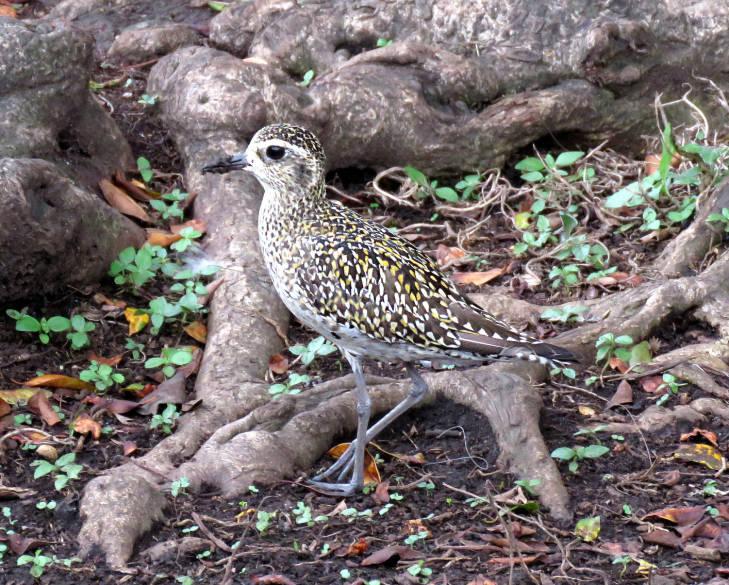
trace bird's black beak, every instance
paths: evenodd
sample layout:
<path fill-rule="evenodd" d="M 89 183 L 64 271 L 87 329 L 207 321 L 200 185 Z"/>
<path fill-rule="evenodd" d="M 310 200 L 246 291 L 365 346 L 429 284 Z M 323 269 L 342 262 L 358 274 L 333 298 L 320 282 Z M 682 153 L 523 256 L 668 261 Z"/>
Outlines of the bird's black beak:
<path fill-rule="evenodd" d="M 248 165 L 244 151 L 233 155 L 227 158 L 206 166 L 202 170 L 202 174 L 210 173 L 223 174 L 231 171 L 245 169 Z"/>

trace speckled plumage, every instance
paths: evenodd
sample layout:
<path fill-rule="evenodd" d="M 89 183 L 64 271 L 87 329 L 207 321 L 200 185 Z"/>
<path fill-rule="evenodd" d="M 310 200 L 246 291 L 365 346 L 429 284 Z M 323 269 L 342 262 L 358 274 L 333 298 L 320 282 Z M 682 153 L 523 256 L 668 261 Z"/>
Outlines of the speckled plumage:
<path fill-rule="evenodd" d="M 250 143 L 253 148 L 259 143 L 263 151 L 272 141 L 290 144 L 301 156 L 301 161 L 292 153 L 292 163 L 278 175 L 291 178 L 304 177 L 319 173 L 318 180 L 302 189 L 300 184 L 262 181 L 266 191 L 259 215 L 259 232 L 262 252 L 276 288 L 286 305 L 302 322 L 351 352 L 364 357 L 385 360 L 419 361 L 426 360 L 461 361 L 480 361 L 506 356 L 553 360 L 568 359 L 566 352 L 528 337 L 490 315 L 462 295 L 432 259 L 406 240 L 337 203 L 326 199 L 323 180 L 324 156 L 317 139 L 309 131 L 286 125 L 275 125 L 261 130 Z M 301 164 L 311 168 L 307 171 L 300 169 Z"/>

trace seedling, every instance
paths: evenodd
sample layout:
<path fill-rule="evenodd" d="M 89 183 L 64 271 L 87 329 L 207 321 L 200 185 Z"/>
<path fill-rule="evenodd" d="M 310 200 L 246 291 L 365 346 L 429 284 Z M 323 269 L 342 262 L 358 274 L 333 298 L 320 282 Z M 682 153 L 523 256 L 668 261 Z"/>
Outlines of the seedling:
<path fill-rule="evenodd" d="M 25 313 L 25 311 L 19 312 L 9 308 L 5 313 L 11 318 L 16 320 L 15 331 L 24 332 L 38 333 L 39 340 L 44 344 L 48 344 L 50 340 L 50 334 L 67 331 L 71 328 L 71 323 L 67 318 L 59 316 L 54 316 L 47 319 L 45 318 L 37 319 Z"/>
<path fill-rule="evenodd" d="M 633 559 L 628 555 L 622 555 L 616 557 L 612 560 L 612 564 L 617 564 L 622 565 L 622 567 L 619 575 L 621 579 L 627 570 L 628 566 Z"/>
<path fill-rule="evenodd" d="M 182 308 L 177 304 L 170 303 L 165 297 L 157 297 L 149 302 L 149 308 L 147 312 L 149 313 L 152 326 L 151 330 L 152 334 L 157 335 L 167 319 L 172 319 L 177 316 L 182 312 Z"/>
<path fill-rule="evenodd" d="M 417 563 L 408 567 L 407 572 L 410 575 L 414 577 L 419 578 L 421 583 L 427 583 L 432 575 L 432 569 L 425 566 L 425 561 L 420 559 Z"/>
<path fill-rule="evenodd" d="M 13 416 L 14 426 L 30 426 L 32 423 L 32 416 L 27 413 L 23 413 L 19 414 Z"/>
<path fill-rule="evenodd" d="M 673 375 L 669 373 L 664 373 L 662 376 L 662 381 L 657 390 L 668 389 L 668 392 L 659 397 L 656 403 L 658 406 L 665 404 L 672 395 L 678 394 L 679 388 L 686 385 L 685 383 L 679 383 L 677 378 Z"/>
<path fill-rule="evenodd" d="M 580 322 L 585 321 L 581 314 L 588 310 L 588 307 L 581 305 L 571 305 L 559 308 L 558 307 L 546 309 L 539 317 L 544 320 L 561 323 Z"/>
<path fill-rule="evenodd" d="M 60 491 L 72 480 L 78 479 L 80 474 L 83 470 L 83 466 L 75 463 L 76 454 L 72 452 L 59 457 L 55 462 L 39 459 L 31 462 L 31 467 L 35 467 L 34 479 L 38 479 L 46 475 L 53 474 L 54 478 L 54 486 L 57 491 Z"/>
<path fill-rule="evenodd" d="M 154 430 L 155 429 L 160 428 L 164 434 L 168 435 L 172 433 L 172 429 L 180 415 L 175 404 L 167 404 L 162 413 L 158 413 L 153 416 L 150 422 L 150 429 Z"/>
<path fill-rule="evenodd" d="M 551 176 L 558 175 L 564 177 L 569 181 L 579 180 L 582 177 L 576 174 L 570 176 L 565 169 L 577 163 L 585 154 L 579 151 L 567 151 L 559 154 L 556 159 L 549 153 L 542 159 L 535 157 L 528 157 L 520 161 L 515 166 L 516 170 L 523 171 L 521 177 L 525 182 L 538 183 L 544 182 Z M 590 169 L 593 176 L 594 170 Z"/>
<path fill-rule="evenodd" d="M 288 380 L 283 383 L 272 384 L 269 389 L 269 393 L 276 398 L 283 395 L 296 395 L 301 393 L 301 389 L 294 387 L 300 384 L 308 383 L 311 378 L 307 375 L 302 375 L 295 373 L 289 373 Z"/>
<path fill-rule="evenodd" d="M 656 231 L 661 228 L 662 224 L 655 209 L 651 207 L 646 207 L 643 212 L 642 218 L 643 222 L 639 229 L 642 231 Z"/>
<path fill-rule="evenodd" d="M 53 511 L 57 506 L 57 505 L 56 501 L 53 500 L 49 501 L 45 501 L 37 502 L 35 507 L 39 510 L 44 510 Z"/>
<path fill-rule="evenodd" d="M 301 82 L 297 83 L 302 87 L 308 87 L 311 83 L 315 77 L 315 71 L 312 69 L 308 69 L 304 74 Z"/>
<path fill-rule="evenodd" d="M 568 264 L 564 266 L 554 266 L 550 271 L 549 276 L 552 288 L 568 288 L 573 287 L 579 284 L 581 279 L 580 268 L 574 264 Z"/>
<path fill-rule="evenodd" d="M 153 106 L 156 104 L 157 100 L 157 96 L 151 95 L 145 93 L 138 99 L 138 103 L 148 106 Z"/>
<path fill-rule="evenodd" d="M 30 573 L 34 578 L 38 579 L 43 575 L 45 568 L 53 563 L 53 559 L 50 557 L 43 554 L 41 549 L 36 549 L 34 555 L 29 555 L 25 554 L 20 556 L 17 560 L 17 565 L 20 566 L 31 564 Z"/>
<path fill-rule="evenodd" d="M 393 41 L 390 39 L 382 38 L 378 38 L 376 44 L 377 48 L 381 48 L 386 47 L 392 44 Z"/>
<path fill-rule="evenodd" d="M 192 352 L 185 348 L 169 348 L 165 347 L 162 351 L 160 356 L 147 359 L 144 365 L 146 369 L 162 368 L 162 371 L 166 378 L 170 378 L 174 375 L 176 370 L 175 366 L 183 366 L 189 364 L 192 360 Z"/>
<path fill-rule="evenodd" d="M 417 533 L 409 535 L 404 539 L 404 543 L 409 546 L 412 546 L 418 542 L 418 541 L 426 539 L 428 536 L 428 531 L 421 531 Z"/>
<path fill-rule="evenodd" d="M 194 579 L 188 576 L 176 576 L 175 581 L 181 585 L 194 585 Z"/>
<path fill-rule="evenodd" d="M 480 173 L 476 174 L 466 175 L 459 181 L 455 185 L 455 189 L 460 192 L 460 199 L 465 200 L 470 199 L 474 192 L 482 183 L 482 177 Z"/>
<path fill-rule="evenodd" d="M 171 483 L 170 490 L 171 495 L 175 498 L 182 493 L 185 493 L 186 488 L 190 487 L 190 482 L 188 478 L 183 476 L 176 480 Z"/>
<path fill-rule="evenodd" d="M 305 346 L 299 344 L 292 347 L 288 350 L 295 355 L 300 356 L 303 364 L 307 366 L 313 362 L 318 356 L 325 356 L 335 352 L 337 348 L 323 337 L 319 336 L 311 341 Z"/>
<path fill-rule="evenodd" d="M 596 342 L 597 353 L 596 354 L 596 363 L 604 362 L 607 363 L 610 358 L 614 356 L 627 363 L 630 359 L 631 355 L 630 347 L 634 344 L 632 337 L 628 335 L 624 335 L 616 336 L 612 333 L 605 333 L 598 338 Z"/>
<path fill-rule="evenodd" d="M 408 177 L 412 181 L 419 187 L 418 192 L 421 197 L 434 196 L 448 202 L 459 202 L 459 196 L 455 189 L 445 186 L 439 186 L 436 180 L 429 180 L 426 175 L 419 170 L 411 166 L 406 166 L 402 169 Z"/>
<path fill-rule="evenodd" d="M 178 205 L 190 195 L 186 192 L 183 192 L 176 188 L 172 192 L 161 195 L 161 199 L 154 199 L 150 201 L 150 205 L 158 212 L 160 213 L 163 220 L 167 220 L 171 218 L 175 218 L 180 219 L 184 217 L 184 210 Z"/>
<path fill-rule="evenodd" d="M 140 175 L 142 179 L 145 183 L 149 183 L 154 177 L 154 172 L 148 159 L 144 157 L 139 157 L 137 160 L 137 167 Z"/>
<path fill-rule="evenodd" d="M 562 447 L 556 449 L 551 453 L 551 457 L 563 461 L 569 461 L 568 469 L 572 473 L 577 473 L 579 469 L 579 462 L 588 459 L 595 459 L 600 457 L 609 452 L 609 448 L 602 445 L 597 445 L 593 444 L 588 446 Z"/>
<path fill-rule="evenodd" d="M 537 479 L 530 479 L 528 480 L 516 480 L 515 484 L 523 489 L 528 495 L 532 496 L 536 496 L 536 489 L 541 483 L 541 481 Z"/>
<path fill-rule="evenodd" d="M 199 239 L 203 233 L 188 226 L 179 231 L 181 238 L 170 245 L 172 249 L 178 252 L 183 252 L 195 244 L 194 240 Z"/>
<path fill-rule="evenodd" d="M 77 314 L 72 316 L 70 320 L 70 327 L 71 331 L 67 333 L 67 337 L 71 342 L 71 348 L 77 350 L 89 345 L 90 343 L 88 333 L 96 329 L 96 325 L 87 321 L 82 315 Z"/>
<path fill-rule="evenodd" d="M 725 232 L 729 232 L 729 208 L 722 208 L 721 213 L 711 213 L 707 218 L 707 222 L 717 223 L 721 224 Z"/>
<path fill-rule="evenodd" d="M 255 526 L 256 530 L 262 535 L 266 533 L 270 527 L 272 519 L 276 516 L 276 512 L 267 512 L 260 509 L 257 513 L 257 520 Z"/>
<path fill-rule="evenodd" d="M 116 384 L 120 384 L 124 382 L 125 378 L 121 373 L 115 372 L 111 365 L 102 364 L 92 359 L 88 368 L 81 371 L 79 374 L 80 379 L 84 381 L 94 383 L 97 391 L 103 393 Z"/>
<path fill-rule="evenodd" d="M 126 338 L 125 349 L 131 352 L 132 360 L 139 360 L 144 357 L 144 352 L 145 346 L 143 343 L 137 342 L 131 338 Z"/>
<path fill-rule="evenodd" d="M 145 244 L 138 250 L 130 246 L 121 251 L 117 259 L 111 263 L 108 274 L 113 277 L 115 284 L 122 286 L 129 285 L 136 289 L 141 287 L 155 277 L 160 268 L 167 260 L 167 252 L 163 247 Z"/>

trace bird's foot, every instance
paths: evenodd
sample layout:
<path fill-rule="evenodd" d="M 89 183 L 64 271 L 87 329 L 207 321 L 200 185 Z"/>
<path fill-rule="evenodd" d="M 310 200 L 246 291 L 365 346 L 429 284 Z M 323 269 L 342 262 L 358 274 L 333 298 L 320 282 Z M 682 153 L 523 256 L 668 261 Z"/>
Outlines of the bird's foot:
<path fill-rule="evenodd" d="M 352 481 L 347 483 L 331 483 L 312 480 L 307 480 L 306 485 L 318 492 L 328 495 L 343 497 L 347 497 L 353 495 L 362 488 L 361 482 Z"/>
<path fill-rule="evenodd" d="M 314 477 L 313 481 L 319 482 L 325 479 L 330 478 L 339 472 L 337 480 L 341 481 L 351 469 L 353 464 L 356 447 L 356 439 L 348 447 L 342 455 L 329 467 Z"/>

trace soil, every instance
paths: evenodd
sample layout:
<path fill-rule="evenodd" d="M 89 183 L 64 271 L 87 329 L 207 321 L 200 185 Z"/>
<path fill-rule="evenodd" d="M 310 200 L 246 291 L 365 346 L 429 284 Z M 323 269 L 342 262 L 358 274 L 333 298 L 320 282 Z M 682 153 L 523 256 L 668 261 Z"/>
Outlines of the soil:
<path fill-rule="evenodd" d="M 6 550 L 0 572 L 6 585 L 26 584 L 175 583 L 222 583 L 228 574 L 234 583 L 303 584 L 392 583 L 515 584 L 542 582 L 631 583 L 662 575 L 667 583 L 704 583 L 727 572 L 718 563 L 643 539 L 650 524 L 671 529 L 671 523 L 644 515 L 664 508 L 709 507 L 719 514 L 715 525 L 726 527 L 727 480 L 705 467 L 673 458 L 681 433 L 692 431 L 691 425 L 678 425 L 653 434 L 616 435 L 576 433 L 589 425 L 638 414 L 657 399 L 634 385 L 634 403 L 607 411 L 604 403 L 616 391 L 617 381 L 586 387 L 583 376 L 571 385 L 543 387 L 542 429 L 549 448 L 603 444 L 611 450 L 607 456 L 581 461 L 576 474 L 561 465 L 577 518 L 601 517 L 598 539 L 588 543 L 574 536 L 574 525 L 557 524 L 538 508 L 524 487 L 509 495 L 516 479 L 502 472 L 493 436 L 485 421 L 464 407 L 445 401 L 412 411 L 390 427 L 369 451 L 379 456 L 380 489 L 342 501 L 310 491 L 299 480 L 261 487 L 235 501 L 210 492 L 170 494 L 166 518 L 139 542 L 127 575 L 107 569 L 99 556 L 65 566 L 61 560 L 74 558 L 79 527 L 78 502 L 87 480 L 127 460 L 123 448 L 135 445 L 131 458 L 146 451 L 164 435 L 149 428 L 150 417 L 133 411 L 117 416 L 102 412 L 95 415 L 106 429 L 98 441 L 69 432 L 65 423 L 90 408 L 77 392 L 56 391 L 50 402 L 65 416 L 61 424 L 49 427 L 25 405 L 0 420 L 0 436 L 12 428 L 18 414 L 31 416 L 24 424 L 53 434 L 59 452 L 75 451 L 83 470 L 80 479 L 57 491 L 51 476 L 33 479 L 34 445 L 7 438 L 0 447 L 0 485 L 32 490 L 27 496 L 2 502 L 0 545 L 14 533 L 23 537 L 22 555 L 38 550 L 56 560 L 37 580 L 29 575 L 29 565 L 16 566 L 16 551 Z M 136 68 L 99 67 L 93 80 L 101 82 L 122 77 L 126 80 L 101 92 L 138 156 L 146 156 L 158 174 L 154 186 L 165 193 L 181 184 L 181 159 L 152 109 L 137 102 L 144 90 L 147 66 Z M 39 316 L 83 314 L 97 325 L 90 345 L 100 357 L 124 356 L 118 368 L 128 382 L 155 383 L 148 369 L 125 349 L 127 324 L 119 312 L 106 312 L 92 297 L 99 292 L 138 307 L 166 289 L 148 290 L 142 299 L 107 282 L 56 298 L 29 300 L 28 313 Z M 59 335 L 47 346 L 14 329 L 14 320 L 0 318 L 0 387 L 14 389 L 40 373 L 64 373 L 75 377 L 88 363 L 88 350 L 72 351 Z M 434 209 L 405 210 L 370 206 L 377 201 L 361 191 L 370 175 L 343 170 L 331 180 L 361 202 L 360 212 L 388 216 L 390 226 L 430 221 Z M 144 331 L 134 337 L 151 357 L 167 345 L 197 345 L 176 327 L 164 328 L 158 337 Z M 289 370 L 309 374 L 314 381 L 332 379 L 346 369 L 335 354 L 317 359 L 308 369 L 298 362 Z M 533 292 L 519 286 L 519 263 L 494 283 L 508 285 L 531 300 L 545 302 L 573 294 L 542 287 Z M 512 261 L 509 251 L 513 239 L 482 239 L 472 248 L 494 266 Z M 661 339 L 665 347 L 679 346 L 712 334 L 696 324 L 679 323 Z M 177 541 L 185 536 L 201 539 L 188 553 L 174 550 L 162 559 L 151 560 L 143 553 L 158 544 Z M 716 418 L 704 426 L 716 434 L 720 452 L 729 448 L 729 428 Z M 503 234 L 511 229 L 496 213 L 484 226 L 484 233 Z M 295 324 L 289 332 L 291 343 L 308 343 L 312 334 Z M 402 377 L 398 367 L 370 364 L 370 373 Z M 673 404 L 702 395 L 691 385 L 682 387 Z M 390 546 L 400 552 L 367 562 L 362 561 Z M 655 256 L 656 244 L 641 249 L 644 262 Z M 139 397 L 114 389 L 107 396 L 135 400 Z M 715 481 L 716 496 L 701 491 L 708 481 Z M 56 502 L 55 510 L 38 510 L 38 502 Z M 706 546 L 706 539 L 686 534 L 686 541 Z M 466 224 L 447 218 L 455 232 Z M 263 511 L 271 515 L 268 527 L 261 522 Z M 321 470 L 332 461 L 325 457 L 316 467 Z M 186 380 L 190 398 L 195 375 Z M 626 242 L 616 234 L 615 250 Z M 477 269 L 475 261 L 457 270 Z M 421 453 L 424 461 L 416 464 L 412 456 Z M 641 572 L 641 561 L 655 566 Z M 302 470 L 301 480 L 317 470 Z M 509 545 L 510 534 L 518 545 Z"/>

